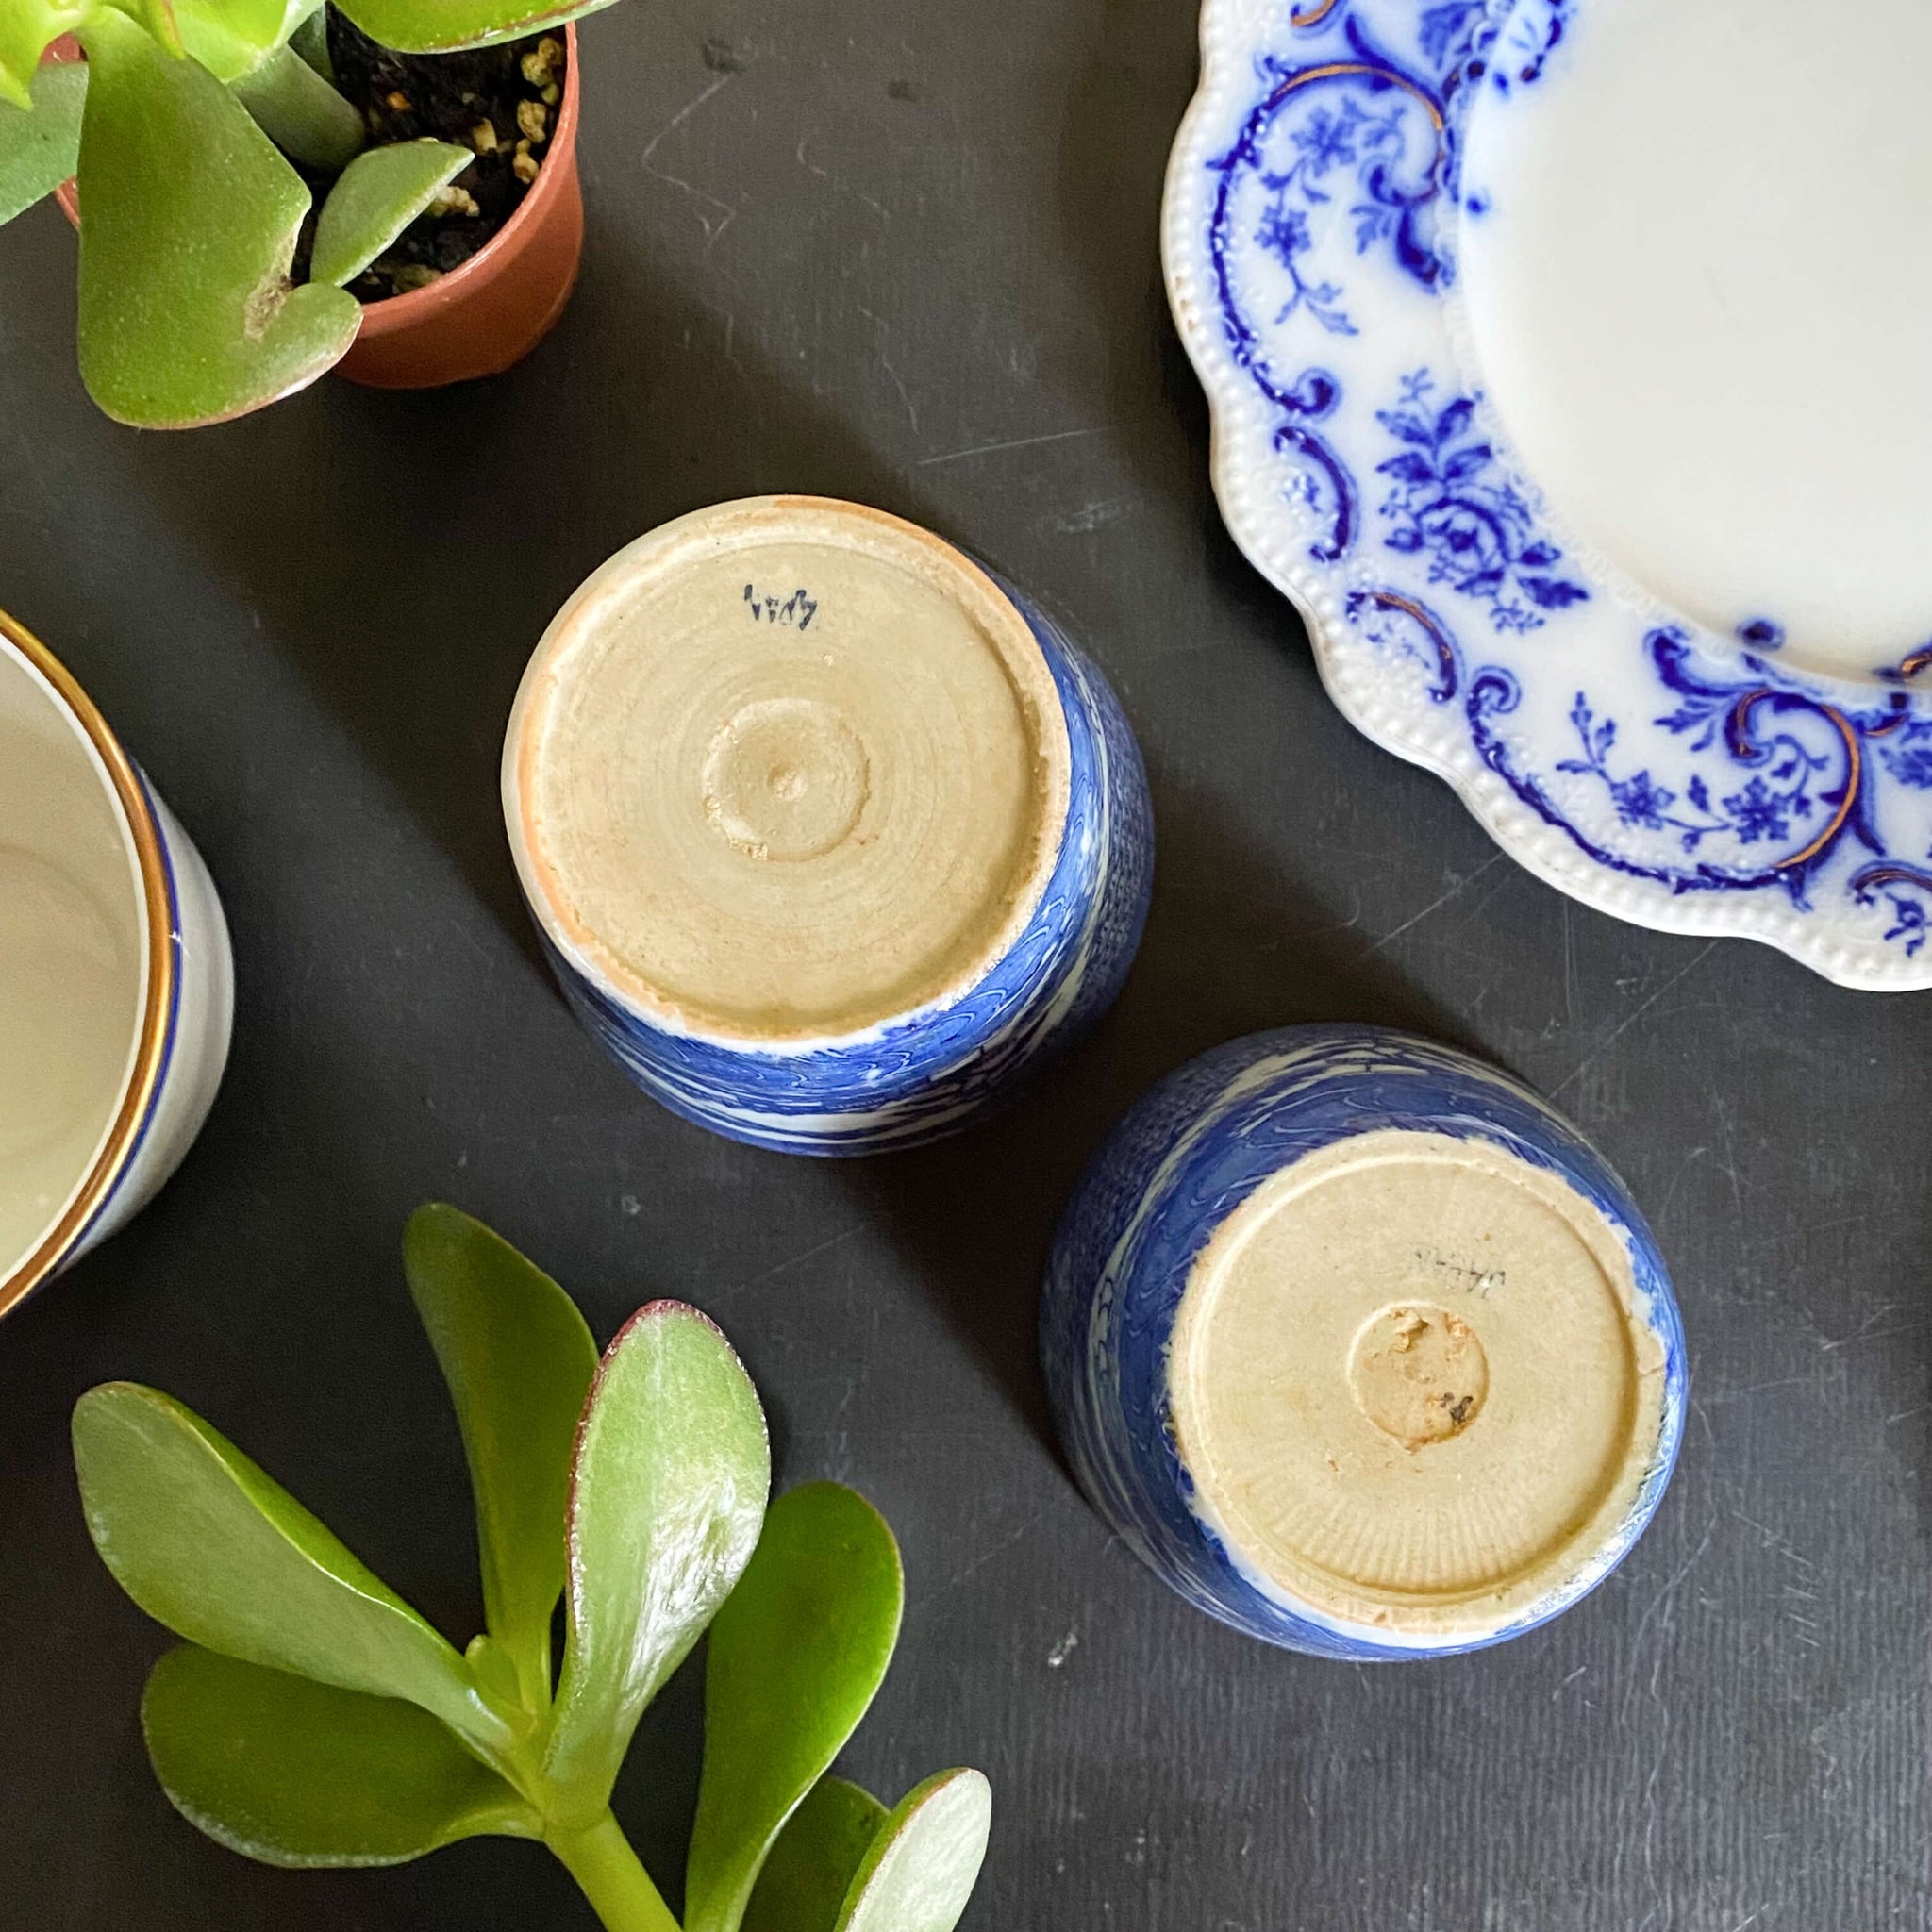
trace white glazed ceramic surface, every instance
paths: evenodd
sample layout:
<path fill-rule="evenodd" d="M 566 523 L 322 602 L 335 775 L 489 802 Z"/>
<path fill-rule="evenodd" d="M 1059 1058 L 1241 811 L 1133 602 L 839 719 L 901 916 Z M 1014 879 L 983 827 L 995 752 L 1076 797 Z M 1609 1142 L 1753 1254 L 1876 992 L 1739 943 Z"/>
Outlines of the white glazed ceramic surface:
<path fill-rule="evenodd" d="M 1598 908 L 1664 929 L 1758 938 L 1846 985 L 1901 990 L 1932 984 L 1932 706 L 1913 683 L 1932 679 L 1931 405 L 1911 360 L 1932 303 L 1932 125 L 1917 96 L 1932 58 L 1932 12 L 1904 0 L 1848 0 L 1833 28 L 1883 59 L 1824 58 L 1815 7 L 1780 0 L 1205 0 L 1202 84 L 1170 163 L 1163 240 L 1172 307 L 1214 409 L 1214 487 L 1237 542 L 1305 612 L 1329 693 L 1367 736 L 1445 777 L 1506 850 L 1544 879 Z"/>
<path fill-rule="evenodd" d="M 18 930 L 0 923 L 7 982 L 0 993 L 0 1054 L 37 1056 L 29 1089 L 14 1095 L 10 1119 L 22 1160 L 46 1155 L 68 1167 L 36 1176 L 45 1212 L 0 1256 L 0 1315 L 132 1217 L 174 1173 L 208 1115 L 225 1062 L 232 1018 L 232 958 L 220 903 L 198 852 L 74 680 L 40 642 L 0 613 L 0 713 L 17 746 L 46 767 L 31 788 L 0 794 L 0 857 L 46 900 Z M 34 1002 L 50 991 L 71 1004 L 38 1016 Z"/>
<path fill-rule="evenodd" d="M 156 1195 L 187 1156 L 213 1104 L 226 1062 L 232 1034 L 234 992 L 231 943 L 219 896 L 202 857 L 165 802 L 150 790 L 148 795 L 169 864 L 175 911 L 171 939 L 176 961 L 177 988 L 174 1027 L 163 1072 L 141 1133 L 112 1190 L 60 1265 L 71 1262 L 125 1225 Z"/>

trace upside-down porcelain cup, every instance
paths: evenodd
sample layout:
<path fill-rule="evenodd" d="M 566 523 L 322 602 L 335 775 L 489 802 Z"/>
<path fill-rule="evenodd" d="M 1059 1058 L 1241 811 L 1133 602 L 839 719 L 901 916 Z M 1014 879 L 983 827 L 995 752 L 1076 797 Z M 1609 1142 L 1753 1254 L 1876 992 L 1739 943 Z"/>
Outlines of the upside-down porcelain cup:
<path fill-rule="evenodd" d="M 225 1059 L 232 1014 L 232 967 L 220 903 L 198 853 L 74 678 L 32 634 L 0 612 L 0 1315 L 125 1223 L 153 1196 L 183 1158 L 211 1105 Z"/>
<path fill-rule="evenodd" d="M 1078 1479 L 1104 1519 L 1183 1598 L 1236 1628 L 1296 1651 L 1361 1661 L 1472 1651 L 1524 1633 L 1569 1607 L 1623 1559 L 1657 1507 L 1679 1448 L 1688 1389 L 1683 1334 L 1662 1257 L 1623 1184 L 1573 1126 L 1518 1081 L 1449 1047 L 1377 1028 L 1324 1024 L 1259 1034 L 1208 1053 L 1154 1088 L 1102 1145 L 1063 1218 L 1046 1276 L 1041 1319 L 1042 1362 L 1062 1441 Z"/>
<path fill-rule="evenodd" d="M 785 1152 L 855 1155 L 924 1142 L 974 1121 L 1098 1018 L 1118 992 L 1140 940 L 1151 884 L 1152 825 L 1144 770 L 1124 713 L 1099 670 L 1041 612 L 958 551 L 910 523 L 846 502 L 780 495 L 722 505 L 666 525 L 611 558 L 567 603 L 536 649 L 512 712 L 502 768 L 505 813 L 520 880 L 562 989 L 588 1028 L 641 1087 L 677 1112 L 722 1134 Z"/>

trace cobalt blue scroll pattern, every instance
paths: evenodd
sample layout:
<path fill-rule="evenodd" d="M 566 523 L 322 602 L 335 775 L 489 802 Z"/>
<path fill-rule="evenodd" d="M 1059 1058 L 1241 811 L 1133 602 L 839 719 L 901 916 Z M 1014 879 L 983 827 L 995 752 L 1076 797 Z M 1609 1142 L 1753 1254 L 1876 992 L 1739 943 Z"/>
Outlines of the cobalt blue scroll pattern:
<path fill-rule="evenodd" d="M 1106 677 L 1055 624 L 1009 585 L 1001 585 L 1031 627 L 1054 677 L 1070 738 L 1070 806 L 1055 867 L 1029 923 L 1007 954 L 964 994 L 850 1036 L 787 1049 L 756 1049 L 674 1031 L 642 1016 L 591 981 L 539 934 L 564 993 L 585 1025 L 638 1085 L 672 1110 L 722 1135 L 776 1151 L 824 1156 L 868 1154 L 919 1145 L 962 1129 L 1019 1091 L 1028 1079 L 1095 1024 L 1119 992 L 1139 944 L 1151 891 L 1155 835 L 1144 767 L 1129 724 Z"/>
<path fill-rule="evenodd" d="M 1562 86 L 1580 0 L 1205 0 L 1203 82 L 1170 166 L 1164 243 L 1174 312 L 1215 410 L 1215 487 L 1231 531 L 1253 560 L 1304 608 L 1330 695 L 1377 742 L 1446 776 L 1503 846 L 1549 881 L 1604 909 L 1666 929 L 1756 936 L 1849 985 L 1900 988 L 1932 983 L 1932 648 L 1890 669 L 1877 686 L 1837 686 L 1779 666 L 1780 626 L 1769 615 L 1718 639 L 1604 582 L 1551 519 L 1500 438 L 1455 311 L 1457 225 L 1485 218 L 1491 188 L 1460 180 L 1461 132 L 1473 101 Z"/>
<path fill-rule="evenodd" d="M 1089 1500 L 1133 1551 L 1189 1603 L 1240 1630 L 1295 1651 L 1358 1661 L 1395 1660 L 1479 1649 L 1519 1636 L 1560 1613 L 1603 1579 L 1637 1541 L 1660 1502 L 1680 1445 L 1689 1388 L 1684 1335 L 1667 1273 L 1650 1232 L 1615 1174 L 1573 1126 L 1516 1080 L 1445 1045 L 1369 1026 L 1317 1025 L 1257 1034 L 1214 1050 L 1175 1072 L 1136 1105 L 1096 1154 L 1061 1222 L 1047 1269 L 1040 1321 L 1042 1366 L 1062 1445 Z M 1257 1187 L 1297 1160 L 1355 1135 L 1394 1128 L 1485 1141 L 1557 1176 L 1603 1214 L 1631 1257 L 1639 1311 L 1663 1346 L 1664 1397 L 1657 1443 L 1638 1491 L 1613 1535 L 1584 1567 L 1498 1630 L 1399 1644 L 1285 1596 L 1231 1554 L 1199 1510 L 1173 1425 L 1167 1370 L 1169 1345 L 1192 1265 L 1218 1229 Z"/>

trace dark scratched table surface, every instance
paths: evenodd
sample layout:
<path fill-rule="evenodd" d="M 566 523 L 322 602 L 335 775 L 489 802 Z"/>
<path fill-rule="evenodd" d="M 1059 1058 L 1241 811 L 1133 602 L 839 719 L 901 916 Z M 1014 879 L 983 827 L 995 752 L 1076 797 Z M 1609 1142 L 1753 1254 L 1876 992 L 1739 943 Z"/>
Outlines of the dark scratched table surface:
<path fill-rule="evenodd" d="M 158 1382 L 215 1419 L 452 1632 L 479 1616 L 461 1451 L 395 1258 L 406 1210 L 442 1195 L 491 1220 L 571 1286 L 602 1336 L 647 1297 L 690 1297 L 726 1326 L 769 1404 L 781 1480 L 844 1477 L 876 1499 L 904 1542 L 910 1595 L 899 1661 L 846 1764 L 889 1796 L 945 1763 L 983 1766 L 998 1810 L 972 1932 L 1861 1932 L 1932 1925 L 1932 1288 L 1926 1263 L 1929 997 L 1844 992 L 1762 947 L 1652 935 L 1573 906 L 1500 856 L 1441 785 L 1360 740 L 1324 702 L 1298 619 L 1232 549 L 1209 499 L 1205 409 L 1166 317 L 1155 244 L 1162 161 L 1195 75 L 1187 0 L 633 0 L 583 28 L 587 272 L 563 325 L 510 377 L 442 395 L 378 396 L 332 382 L 230 428 L 140 437 L 96 416 L 74 374 L 74 240 L 51 206 L 0 232 L 0 601 L 67 658 L 194 834 L 226 898 L 241 979 L 233 1061 L 207 1131 L 175 1182 L 138 1224 L 0 1327 L 0 1923 L 32 1928 L 589 1927 L 563 1872 L 532 1846 L 479 1840 L 392 1873 L 284 1874 L 223 1853 L 174 1817 L 146 1771 L 135 1709 L 163 1641 L 96 1566 L 76 1508 L 65 1419 L 80 1390 L 112 1374 Z M 972 545 L 1060 613 L 1117 682 L 1147 754 L 1159 824 L 1158 885 L 1141 959 L 1102 1031 L 1008 1114 L 940 1149 L 855 1165 L 786 1160 L 706 1137 L 638 1097 L 573 1024 L 534 956 L 500 828 L 495 760 L 517 675 L 548 614 L 592 566 L 642 529 L 708 501 L 779 489 L 879 503 Z M 1690 1340 L 1695 1392 L 1680 1472 L 1652 1530 L 1607 1588 L 1528 1640 L 1459 1662 L 1361 1669 L 1281 1655 L 1225 1632 L 1163 1591 L 1086 1510 L 1051 1445 L 1032 1346 L 1036 1282 L 1058 1208 L 1107 1124 L 1164 1070 L 1230 1035 L 1343 1016 L 1431 1031 L 1497 1058 L 1567 1107 L 1627 1177 L 1672 1257 Z M 645 1722 L 617 1807 L 674 1898 L 696 1772 L 699 1687 L 688 1670 Z"/>

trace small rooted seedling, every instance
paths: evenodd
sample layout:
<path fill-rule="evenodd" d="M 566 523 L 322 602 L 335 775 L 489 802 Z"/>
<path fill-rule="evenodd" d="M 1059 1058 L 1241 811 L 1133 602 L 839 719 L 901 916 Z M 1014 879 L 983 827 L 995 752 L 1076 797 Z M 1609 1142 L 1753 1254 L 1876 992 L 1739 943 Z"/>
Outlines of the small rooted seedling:
<path fill-rule="evenodd" d="M 186 1407 L 150 1388 L 113 1382 L 84 1394 L 73 1418 L 76 1463 L 89 1526 L 105 1562 L 137 1605 L 188 1641 L 155 1666 L 142 1706 L 149 1754 L 164 1791 L 187 1819 L 234 1851 L 286 1867 L 398 1864 L 468 1836 L 541 1839 L 564 1862 L 611 1932 L 677 1932 L 678 1924 L 611 1815 L 610 1791 L 641 1712 L 708 1628 L 705 1758 L 686 1878 L 686 1932 L 953 1932 L 973 1890 L 988 1840 L 991 1792 L 980 1773 L 956 1769 L 925 1781 L 891 1811 L 828 1769 L 870 1705 L 894 1650 L 904 1600 L 899 1555 L 888 1526 L 859 1495 L 832 1482 L 800 1488 L 766 1509 L 770 1472 L 765 1419 L 751 1382 L 717 1327 L 689 1306 L 657 1301 L 633 1315 L 600 1361 L 587 1326 L 564 1291 L 477 1222 L 442 1206 L 414 1215 L 404 1238 L 408 1281 L 453 1395 L 473 1477 L 486 1627 L 461 1654 L 263 1472 Z M 554 1673 L 550 1631 L 559 1595 L 566 1601 L 565 1653 Z"/>

